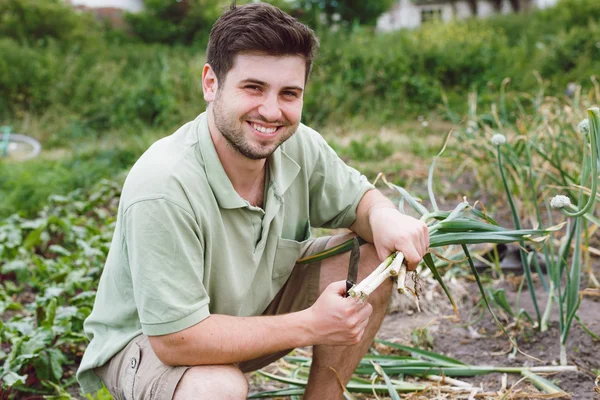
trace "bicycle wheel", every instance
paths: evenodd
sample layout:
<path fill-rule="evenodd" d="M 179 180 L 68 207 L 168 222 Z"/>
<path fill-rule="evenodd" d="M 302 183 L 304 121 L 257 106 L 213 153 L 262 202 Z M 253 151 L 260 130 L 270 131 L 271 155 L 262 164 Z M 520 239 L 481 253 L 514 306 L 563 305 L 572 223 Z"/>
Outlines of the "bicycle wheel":
<path fill-rule="evenodd" d="M 6 151 L 3 152 L 1 147 L 2 143 L 2 135 L 0 135 L 0 158 L 2 159 L 16 161 L 24 161 L 36 157 L 41 151 L 41 144 L 36 139 L 20 134 L 11 134 L 6 145 Z"/>

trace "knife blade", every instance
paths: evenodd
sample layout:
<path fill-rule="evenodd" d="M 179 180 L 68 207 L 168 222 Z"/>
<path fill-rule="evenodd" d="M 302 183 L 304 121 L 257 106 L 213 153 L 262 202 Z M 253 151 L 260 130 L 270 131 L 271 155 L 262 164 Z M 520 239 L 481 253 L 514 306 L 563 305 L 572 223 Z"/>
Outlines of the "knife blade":
<path fill-rule="evenodd" d="M 345 297 L 347 297 L 349 291 L 357 282 L 358 269 L 360 260 L 360 243 L 358 237 L 354 237 L 349 261 L 348 272 L 346 282 L 346 293 Z"/>

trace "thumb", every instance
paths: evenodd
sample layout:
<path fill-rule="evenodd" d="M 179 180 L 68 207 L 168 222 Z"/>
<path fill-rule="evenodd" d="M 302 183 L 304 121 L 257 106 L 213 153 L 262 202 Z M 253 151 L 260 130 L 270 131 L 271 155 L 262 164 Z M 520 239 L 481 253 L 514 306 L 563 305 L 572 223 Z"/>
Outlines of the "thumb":
<path fill-rule="evenodd" d="M 346 282 L 347 281 L 343 280 L 342 281 L 338 281 L 330 283 L 326 289 L 327 293 L 328 292 L 334 293 L 338 295 L 342 295 L 346 294 Z"/>

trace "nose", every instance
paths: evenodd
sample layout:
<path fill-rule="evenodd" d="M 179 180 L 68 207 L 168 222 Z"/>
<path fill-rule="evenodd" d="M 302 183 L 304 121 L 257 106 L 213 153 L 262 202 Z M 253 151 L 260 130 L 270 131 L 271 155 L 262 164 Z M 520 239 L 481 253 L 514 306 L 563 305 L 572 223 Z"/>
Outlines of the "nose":
<path fill-rule="evenodd" d="M 261 116 L 265 118 L 266 121 L 273 122 L 280 120 L 282 116 L 281 110 L 279 106 L 278 96 L 275 94 L 268 94 L 264 99 L 261 105 L 259 106 L 258 111 Z"/>

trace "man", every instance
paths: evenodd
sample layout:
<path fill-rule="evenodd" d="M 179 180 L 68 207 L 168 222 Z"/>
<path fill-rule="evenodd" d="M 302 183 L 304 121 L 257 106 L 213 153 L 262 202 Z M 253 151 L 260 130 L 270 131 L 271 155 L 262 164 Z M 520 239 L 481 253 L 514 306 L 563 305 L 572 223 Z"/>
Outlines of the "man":
<path fill-rule="evenodd" d="M 370 185 L 364 176 L 344 164 L 318 133 L 300 123 L 304 91 L 318 43 L 312 31 L 282 11 L 265 3 L 255 3 L 226 11 L 212 28 L 201 81 L 208 110 L 196 119 L 150 147 L 131 170 L 123 188 L 115 232 L 93 310 L 84 327 L 91 340 L 77 374 L 84 392 L 100 389 L 102 381 L 117 399 L 245 399 L 249 387 L 243 373 L 266 365 L 297 347 L 313 345 L 313 361 L 305 399 L 338 399 L 343 393 L 334 372 L 346 383 L 369 346 L 383 319 L 392 284 L 387 281 L 363 303 L 344 297 L 348 254 L 307 265 L 295 265 L 298 259 L 348 240 L 349 235 L 310 239 L 310 226 L 347 227 L 370 243 L 362 247 L 359 281 L 393 251 L 401 250 L 413 270 L 427 250 L 429 243 L 426 225 L 397 211 L 393 204 Z"/>

